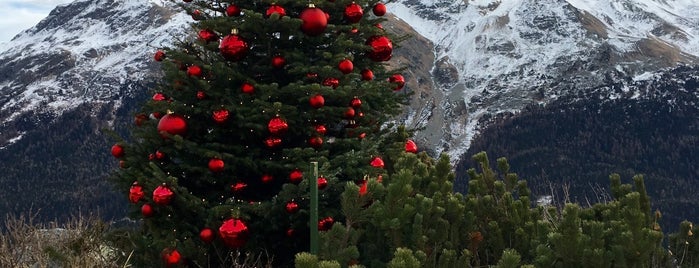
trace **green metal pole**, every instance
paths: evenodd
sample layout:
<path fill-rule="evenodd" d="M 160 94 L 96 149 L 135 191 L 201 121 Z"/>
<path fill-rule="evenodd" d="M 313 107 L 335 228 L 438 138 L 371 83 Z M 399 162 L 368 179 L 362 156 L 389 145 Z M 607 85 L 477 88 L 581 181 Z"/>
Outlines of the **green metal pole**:
<path fill-rule="evenodd" d="M 317 255 L 319 248 L 319 236 L 318 223 L 319 219 L 318 202 L 318 188 L 317 184 L 318 172 L 318 162 L 311 162 L 311 170 L 313 170 L 312 177 L 309 184 L 310 186 L 310 197 L 311 201 L 310 208 L 310 222 L 309 222 L 311 230 L 310 235 L 310 250 L 311 254 Z"/>

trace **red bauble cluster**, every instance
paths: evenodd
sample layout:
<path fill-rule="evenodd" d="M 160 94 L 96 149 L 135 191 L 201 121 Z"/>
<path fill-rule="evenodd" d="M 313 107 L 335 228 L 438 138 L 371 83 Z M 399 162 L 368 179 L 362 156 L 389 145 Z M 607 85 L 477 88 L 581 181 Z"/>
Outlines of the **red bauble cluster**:
<path fill-rule="evenodd" d="M 231 248 L 240 248 L 247 242 L 249 235 L 249 231 L 247 225 L 240 219 L 233 218 L 227 220 L 223 222 L 219 229 L 219 235 L 223 241 L 225 245 Z"/>
<path fill-rule="evenodd" d="M 128 197 L 130 202 L 135 204 L 139 202 L 144 196 L 146 194 L 144 194 L 142 186 L 139 185 L 138 182 L 134 182 L 130 188 L 129 193 L 129 197 Z"/>
<path fill-rule="evenodd" d="M 328 23 L 329 15 L 320 9 L 311 4 L 311 5 L 302 11 L 300 15 L 300 19 L 302 20 L 301 29 L 306 35 L 311 36 L 317 36 L 323 33 L 326 28 Z"/>
<path fill-rule="evenodd" d="M 378 61 L 387 61 L 391 59 L 392 55 L 392 51 L 393 47 L 392 42 L 388 37 L 382 36 L 372 36 L 367 40 L 366 44 L 370 46 L 371 50 L 368 55 L 371 60 Z"/>
<path fill-rule="evenodd" d="M 234 33 L 229 35 L 228 35 L 222 39 L 219 45 L 219 49 L 224 58 L 231 61 L 238 61 L 242 59 L 248 53 L 249 47 L 247 43 L 240 37 Z"/>
<path fill-rule="evenodd" d="M 161 117 L 157 127 L 158 132 L 161 133 L 161 137 L 168 137 L 164 133 L 172 135 L 184 135 L 187 131 L 187 124 L 184 117 L 173 113 L 169 113 Z"/>
<path fill-rule="evenodd" d="M 159 186 L 153 191 L 153 202 L 159 205 L 168 205 L 174 195 L 174 193 L 167 187 L 168 186 L 164 184 Z"/>
<path fill-rule="evenodd" d="M 348 22 L 352 23 L 356 23 L 360 21 L 363 15 L 363 11 L 362 7 L 358 4 L 357 4 L 353 2 L 352 3 L 346 6 L 344 12 L 344 17 Z"/>

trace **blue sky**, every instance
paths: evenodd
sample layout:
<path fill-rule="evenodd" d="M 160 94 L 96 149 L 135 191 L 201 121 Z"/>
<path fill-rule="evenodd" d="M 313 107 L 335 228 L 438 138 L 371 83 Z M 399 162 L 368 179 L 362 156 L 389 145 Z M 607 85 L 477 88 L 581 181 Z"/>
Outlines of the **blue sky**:
<path fill-rule="evenodd" d="M 45 18 L 48 14 L 56 5 L 72 2 L 74 0 L 0 0 L 0 43 L 9 41 L 13 37 L 20 32 L 33 26 L 38 23 L 41 19 Z"/>

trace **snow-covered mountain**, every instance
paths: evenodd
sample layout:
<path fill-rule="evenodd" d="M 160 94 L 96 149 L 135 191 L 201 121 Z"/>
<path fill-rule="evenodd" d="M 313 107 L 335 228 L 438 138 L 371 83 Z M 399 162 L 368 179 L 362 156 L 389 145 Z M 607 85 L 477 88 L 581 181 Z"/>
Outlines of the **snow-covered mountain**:
<path fill-rule="evenodd" d="M 434 44 L 435 66 L 433 73 L 438 91 L 432 97 L 436 104 L 426 109 L 414 110 L 407 121 L 410 125 L 427 127 L 419 135 L 424 143 L 437 146 L 437 150 L 449 153 L 453 159 L 461 158 L 484 119 L 498 113 L 515 112 L 532 103 L 547 103 L 558 98 L 604 85 L 615 79 L 633 77 L 643 78 L 666 67 L 699 62 L 699 2 L 692 0 L 492 0 L 460 1 L 436 0 L 398 0 L 388 5 L 389 9 Z"/>
<path fill-rule="evenodd" d="M 151 56 L 156 47 L 170 44 L 172 39 L 178 37 L 187 26 L 187 16 L 158 1 L 124 0 L 79 0 L 70 4 L 58 6 L 43 20 L 34 27 L 19 34 L 10 41 L 0 46 L 0 121 L 0 149 L 19 140 L 24 132 L 31 129 L 31 124 L 25 125 L 26 129 L 15 125 L 21 117 L 33 117 L 39 114 L 58 115 L 83 105 L 98 105 L 109 104 L 118 107 L 125 97 L 132 97 L 136 94 L 143 94 L 141 85 L 154 81 Z"/>

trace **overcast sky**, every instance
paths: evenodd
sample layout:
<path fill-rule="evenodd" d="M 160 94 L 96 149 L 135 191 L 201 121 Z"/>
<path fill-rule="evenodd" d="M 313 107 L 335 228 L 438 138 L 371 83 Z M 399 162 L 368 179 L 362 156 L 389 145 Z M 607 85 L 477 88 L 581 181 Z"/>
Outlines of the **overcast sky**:
<path fill-rule="evenodd" d="M 0 0 L 0 43 L 7 42 L 20 32 L 33 26 L 38 23 L 41 19 L 45 18 L 48 14 L 56 5 L 71 2 L 74 0 Z"/>

